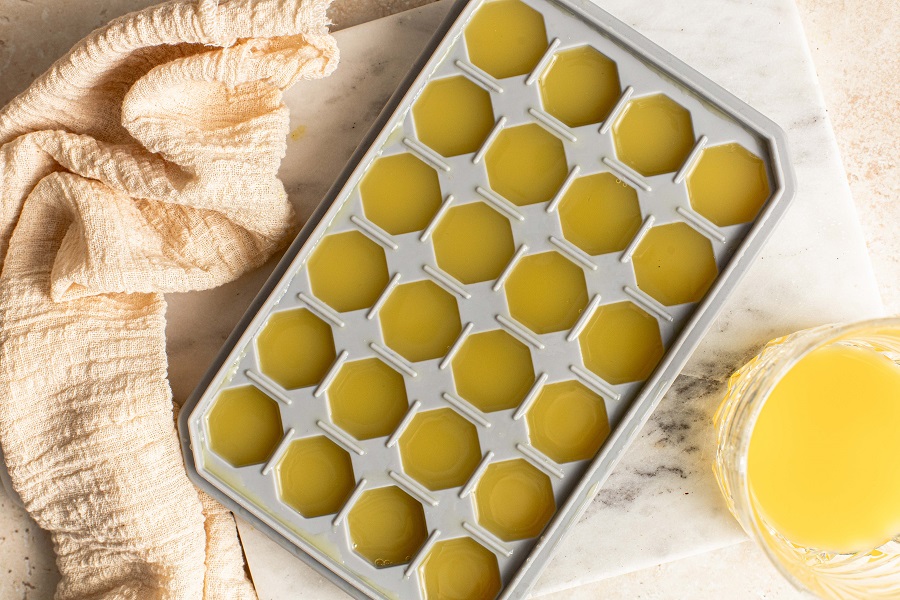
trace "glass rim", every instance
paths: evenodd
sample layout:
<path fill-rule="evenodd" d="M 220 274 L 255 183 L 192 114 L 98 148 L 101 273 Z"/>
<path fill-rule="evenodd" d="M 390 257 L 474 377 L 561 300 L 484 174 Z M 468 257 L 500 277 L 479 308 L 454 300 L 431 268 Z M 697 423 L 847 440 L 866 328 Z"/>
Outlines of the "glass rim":
<path fill-rule="evenodd" d="M 779 355 L 773 356 L 771 364 L 766 365 L 766 370 L 751 377 L 745 392 L 747 413 L 741 423 L 736 438 L 738 442 L 735 454 L 736 461 L 733 466 L 737 475 L 733 481 L 737 485 L 732 494 L 736 511 L 744 513 L 745 529 L 757 546 L 761 547 L 767 558 L 776 568 L 795 588 L 811 597 L 818 597 L 788 569 L 766 541 L 766 534 L 761 527 L 762 520 L 753 502 L 751 495 L 747 467 L 750 443 L 755 426 L 763 407 L 775 386 L 786 373 L 800 360 L 814 350 L 829 344 L 853 338 L 866 331 L 881 329 L 895 329 L 900 339 L 900 316 L 890 316 L 849 323 L 823 325 L 803 332 Z"/>

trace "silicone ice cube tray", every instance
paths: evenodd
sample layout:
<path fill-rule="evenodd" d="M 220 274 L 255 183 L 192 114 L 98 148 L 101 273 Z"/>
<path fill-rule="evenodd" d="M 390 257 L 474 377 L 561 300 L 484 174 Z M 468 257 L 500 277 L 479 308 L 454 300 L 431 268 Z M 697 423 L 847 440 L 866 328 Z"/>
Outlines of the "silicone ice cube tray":
<path fill-rule="evenodd" d="M 180 417 L 182 440 L 190 474 L 198 484 L 358 598 L 519 598 L 525 595 L 563 534 L 591 499 L 674 378 L 785 209 L 794 189 L 783 134 L 774 124 L 591 3 L 577 0 L 460 0 L 237 328 Z"/>

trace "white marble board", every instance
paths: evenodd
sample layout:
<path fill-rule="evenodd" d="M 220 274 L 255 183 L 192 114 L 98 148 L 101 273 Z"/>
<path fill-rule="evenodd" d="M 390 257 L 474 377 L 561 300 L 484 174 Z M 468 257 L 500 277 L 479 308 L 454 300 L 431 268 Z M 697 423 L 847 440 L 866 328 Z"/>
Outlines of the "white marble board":
<path fill-rule="evenodd" d="M 714 446 L 710 422 L 725 377 L 767 339 L 803 327 L 827 321 L 858 319 L 882 313 L 877 289 L 793 0 L 732 1 L 690 0 L 675 3 L 602 0 L 603 7 L 780 124 L 787 131 L 799 185 L 795 205 L 678 380 L 576 528 L 572 530 L 538 584 L 535 595 L 556 591 L 737 542 L 743 536 L 723 507 L 710 470 Z M 322 197 L 449 7 L 446 0 L 439 3 L 336 33 L 342 53 L 342 65 L 329 80 L 299 83 L 286 94 L 294 130 L 281 173 L 291 197 L 307 215 Z M 170 376 L 176 399 L 186 398 L 274 264 L 223 288 L 199 294 L 170 295 L 169 334 Z M 341 598 L 343 593 L 249 525 L 239 524 L 252 575 L 261 598 Z"/>

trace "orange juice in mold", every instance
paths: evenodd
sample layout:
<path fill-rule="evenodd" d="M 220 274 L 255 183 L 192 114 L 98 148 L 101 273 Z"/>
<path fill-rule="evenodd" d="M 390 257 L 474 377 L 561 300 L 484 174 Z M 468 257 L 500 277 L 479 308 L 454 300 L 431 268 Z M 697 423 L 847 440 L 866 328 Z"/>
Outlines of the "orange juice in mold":
<path fill-rule="evenodd" d="M 616 64 L 589 46 L 583 46 L 556 54 L 540 79 L 541 93 L 544 110 L 570 127 L 577 127 L 600 122 L 606 117 L 620 96 L 621 90 Z"/>
<path fill-rule="evenodd" d="M 305 517 L 310 518 L 336 513 L 343 505 L 355 486 L 355 481 L 350 458 L 346 451 L 324 436 L 320 436 L 292 441 L 275 468 L 281 498 L 289 505 Z"/>
<path fill-rule="evenodd" d="M 463 284 L 472 284 L 497 278 L 509 262 L 515 252 L 512 232 L 508 219 L 482 202 L 475 202 L 452 208 L 443 216 L 433 234 L 433 243 L 438 266 Z"/>
<path fill-rule="evenodd" d="M 501 582 L 497 559 L 494 554 L 470 538 L 456 538 L 438 542 L 429 552 L 419 568 L 423 592 L 426 600 L 494 600 L 501 587 Z"/>
<path fill-rule="evenodd" d="M 705 148 L 686 179 L 692 208 L 715 224 L 721 226 L 727 226 L 748 222 L 754 219 L 769 196 L 770 192 L 766 167 L 761 159 L 736 143 Z"/>
<path fill-rule="evenodd" d="M 348 513 L 347 520 L 353 548 L 376 567 L 383 568 L 408 562 L 424 542 L 427 536 L 427 529 L 423 510 L 419 502 L 395 486 L 389 486 L 366 491 L 360 496 Z"/>
<path fill-rule="evenodd" d="M 646 177 L 676 171 L 681 167 L 694 146 L 694 135 L 690 113 L 665 95 L 659 94 L 631 100 L 626 106 L 613 127 L 613 136 L 617 158 Z"/>
<path fill-rule="evenodd" d="M 485 164 L 491 189 L 518 206 L 523 206 L 551 200 L 563 183 L 568 173 L 567 162 L 562 142 L 539 125 L 532 123 L 503 129 L 485 153 Z"/>
<path fill-rule="evenodd" d="M 336 425 L 356 438 L 363 440 L 389 435 L 393 431 L 408 409 L 408 400 L 402 375 L 377 358 L 370 358 L 347 363 L 341 368 L 334 380 L 329 386 L 327 392 L 331 409 L 332 419 Z"/>
<path fill-rule="evenodd" d="M 368 169 L 359 186 L 361 199 L 365 216 L 376 225 L 390 234 L 399 235 L 421 230 L 425 228 L 438 210 L 442 200 L 439 180 L 436 171 L 413 155 L 408 153 L 379 157 Z"/>
<path fill-rule="evenodd" d="M 464 34 L 467 51 L 472 64 L 498 79 L 527 74 L 533 70 L 547 49 L 548 43 L 542 15 L 518 0 L 494 0 L 485 3 L 475 14 L 467 26 Z"/>
<path fill-rule="evenodd" d="M 506 541 L 511 541 L 535 537 L 542 531 L 556 510 L 555 501 L 551 483 L 548 477 L 523 459 L 514 459 L 490 464 L 478 481 L 474 493 L 479 523 L 498 537 Z"/>
<path fill-rule="evenodd" d="M 387 284 L 389 279 L 384 251 L 380 246 L 358 231 L 351 231 L 327 236 L 319 244 L 309 259 L 308 268 L 312 292 L 318 298 L 339 312 L 359 310 L 372 306 Z"/>
<path fill-rule="evenodd" d="M 531 444 L 557 463 L 564 463 L 592 458 L 598 451 L 610 432 L 610 426 L 603 398 L 576 381 L 565 381 L 545 386 L 527 413 L 527 419 Z"/>
<path fill-rule="evenodd" d="M 438 490 L 461 486 L 467 481 L 481 460 L 481 452 L 476 427 L 449 407 L 418 413 L 399 439 L 399 446 L 405 472 L 430 490 Z"/>
<path fill-rule="evenodd" d="M 235 467 L 242 467 L 267 461 L 279 443 L 284 434 L 279 408 L 275 400 L 253 386 L 247 385 L 222 391 L 215 400 L 207 416 L 207 422 L 210 449 Z"/>
<path fill-rule="evenodd" d="M 412 108 L 412 112 L 418 139 L 441 155 L 450 157 L 477 151 L 482 144 L 494 125 L 493 110 L 489 93 L 463 76 L 456 76 L 433 81 L 428 84 Z"/>
<path fill-rule="evenodd" d="M 293 309 L 272 314 L 257 337 L 256 344 L 260 371 L 282 387 L 289 390 L 314 385 L 325 375 L 335 357 L 334 344 L 330 326 L 307 309 Z"/>

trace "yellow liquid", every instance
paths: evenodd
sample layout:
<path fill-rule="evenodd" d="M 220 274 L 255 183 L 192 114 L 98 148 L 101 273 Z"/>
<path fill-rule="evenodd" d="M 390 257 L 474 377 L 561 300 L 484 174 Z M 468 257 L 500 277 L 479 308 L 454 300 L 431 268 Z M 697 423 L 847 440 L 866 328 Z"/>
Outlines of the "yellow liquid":
<path fill-rule="evenodd" d="M 555 56 L 540 81 L 543 107 L 549 113 L 570 127 L 578 127 L 599 122 L 605 119 L 620 96 L 621 88 L 615 63 L 589 46 L 578 48 L 561 52 Z"/>
<path fill-rule="evenodd" d="M 207 416 L 207 424 L 210 449 L 234 467 L 242 467 L 267 461 L 281 440 L 284 434 L 279 408 L 276 402 L 251 385 L 223 390 L 215 400 Z"/>
<path fill-rule="evenodd" d="M 395 486 L 390 486 L 367 491 L 362 494 L 348 513 L 348 525 L 353 547 L 358 553 L 375 566 L 381 568 L 405 563 L 409 561 L 427 538 L 427 528 L 423 510 L 419 502 Z"/>
<path fill-rule="evenodd" d="M 378 298 L 388 282 L 389 278 L 384 252 L 380 246 L 361 233 L 353 231 L 326 236 L 319 244 L 309 259 L 308 270 L 313 294 L 339 312 L 347 312 L 371 307 Z"/>
<path fill-rule="evenodd" d="M 483 203 L 478 202 L 449 209 L 441 220 L 433 235 L 433 243 L 438 266 L 457 280 L 465 284 L 471 284 L 496 279 L 511 259 L 515 251 L 512 233 L 508 219 Z"/>
<path fill-rule="evenodd" d="M 379 314 L 384 339 L 388 346 L 410 361 L 416 362 L 443 357 L 459 335 L 461 327 L 457 305 L 454 297 L 430 281 L 419 281 L 398 286 L 391 294 Z"/>
<path fill-rule="evenodd" d="M 769 196 L 770 190 L 765 165 L 761 159 L 737 144 L 726 144 L 705 149 L 687 179 L 687 184 L 692 208 L 718 226 L 727 226 L 748 222 L 754 219 Z"/>
<path fill-rule="evenodd" d="M 787 539 L 803 547 L 842 553 L 872 550 L 900 533 L 900 404 L 900 367 L 882 354 L 866 348 L 833 345 L 814 350 L 798 362 L 774 388 L 764 405 L 752 433 L 748 459 L 748 477 L 752 492 L 766 521 Z"/>
<path fill-rule="evenodd" d="M 286 389 L 295 389 L 316 384 L 322 379 L 335 359 L 335 350 L 330 326 L 306 309 L 295 309 L 272 314 L 267 323 L 258 336 L 256 342 L 260 370 L 271 379 Z"/>
<path fill-rule="evenodd" d="M 449 78 L 436 80 L 429 83 L 414 104 L 412 111 L 417 136 L 419 140 L 443 156 L 454 156 L 476 152 L 482 144 L 494 125 L 494 117 L 490 94 L 461 75 Z"/>
<path fill-rule="evenodd" d="M 465 30 L 465 41 L 469 57 L 472 63 L 494 77 L 499 79 L 526 74 L 532 71 L 542 57 L 548 46 L 543 17 L 537 12 L 518 0 L 495 0 L 484 4 L 473 17 Z"/>
<path fill-rule="evenodd" d="M 485 156 L 485 161 L 491 188 L 509 201 L 520 206 L 549 201 L 556 193 L 567 176 L 567 164 L 562 142 L 537 124 L 527 124 L 503 130 L 491 145 Z"/>
<path fill-rule="evenodd" d="M 451 409 L 447 408 L 424 412 L 417 415 L 401 436 L 399 442 L 401 455 L 405 472 L 431 490 L 439 490 L 461 486 L 467 481 L 481 460 L 481 452 L 476 429 L 472 424 Z"/>
<path fill-rule="evenodd" d="M 348 363 L 343 366 L 327 391 L 331 409 L 332 421 L 339 427 L 359 440 L 364 440 L 388 435 L 394 431 L 408 409 L 408 401 L 403 376 L 378 359 L 373 358 Z"/>
<path fill-rule="evenodd" d="M 712 246 L 709 240 L 683 222 L 651 228 L 639 245 L 632 259 L 638 287 L 664 305 L 676 305 L 700 300 L 712 284 L 718 273 Z"/>
<path fill-rule="evenodd" d="M 603 173 L 576 179 L 566 192 L 559 207 L 563 235 L 570 241 L 590 255 L 597 255 L 624 250 L 637 232 L 642 222 L 641 212 L 636 191 L 611 174 Z"/>
<path fill-rule="evenodd" d="M 679 169 L 692 149 L 694 142 L 694 136 L 691 117 L 688 111 L 664 95 L 655 95 L 630 101 L 613 128 L 613 133 L 617 156 L 623 162 L 643 175 L 650 176 L 672 172 Z"/>
<path fill-rule="evenodd" d="M 323 436 L 292 441 L 275 468 L 281 498 L 307 519 L 335 513 L 340 510 L 355 487 L 355 479 L 350 457 L 347 452 Z"/>
<path fill-rule="evenodd" d="M 508 304 L 512 317 L 536 333 L 542 334 L 569 329 L 574 325 L 587 304 L 588 300 L 583 271 L 579 267 L 555 251 L 525 257 L 519 261 L 505 284 Z"/>
<path fill-rule="evenodd" d="M 479 523 L 504 541 L 512 541 L 535 537 L 540 534 L 555 512 L 555 503 L 551 482 L 546 475 L 522 459 L 515 459 L 491 464 L 484 473 L 476 486 L 475 497 Z"/>
<path fill-rule="evenodd" d="M 414 156 L 408 153 L 382 157 L 374 162 L 360 183 L 360 192 L 364 211 L 367 218 L 389 234 L 398 235 L 421 230 L 426 227 L 438 209 L 442 201 L 440 186 L 437 174 L 432 168 Z"/>
<path fill-rule="evenodd" d="M 566 381 L 545 386 L 527 413 L 527 419 L 531 444 L 557 463 L 564 463 L 593 458 L 610 433 L 610 427 L 603 398 L 576 381 Z"/>
<path fill-rule="evenodd" d="M 454 358 L 452 364 L 453 375 L 457 391 L 463 398 L 484 412 L 493 412 L 517 407 L 532 386 L 535 377 L 529 349 L 520 342 L 501 329 L 470 335 Z"/>
<path fill-rule="evenodd" d="M 493 600 L 501 589 L 501 582 L 497 560 L 494 554 L 470 538 L 457 538 L 436 543 L 429 552 L 420 568 L 421 581 L 426 600 Z"/>
<path fill-rule="evenodd" d="M 663 356 L 664 350 L 657 320 L 634 304 L 627 301 L 600 307 L 590 319 L 579 339 L 585 366 L 611 384 L 619 384 L 646 379 Z"/>

